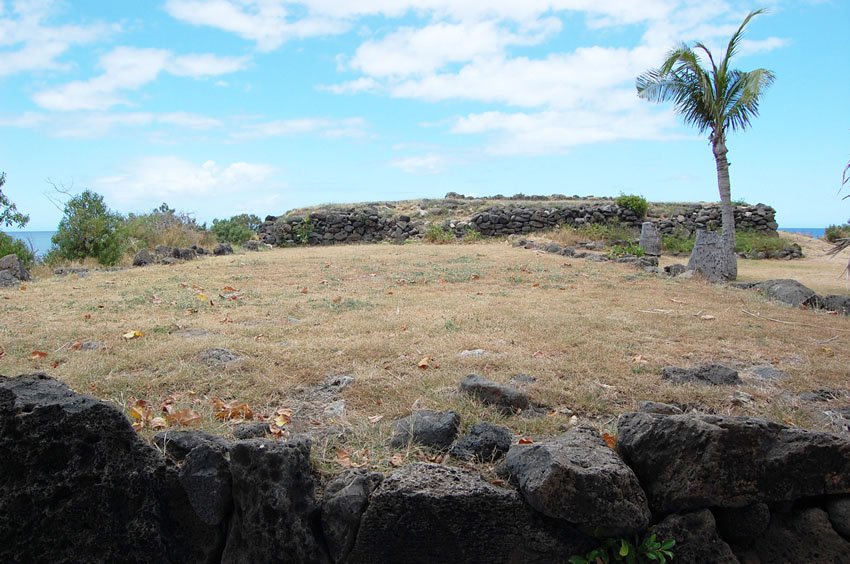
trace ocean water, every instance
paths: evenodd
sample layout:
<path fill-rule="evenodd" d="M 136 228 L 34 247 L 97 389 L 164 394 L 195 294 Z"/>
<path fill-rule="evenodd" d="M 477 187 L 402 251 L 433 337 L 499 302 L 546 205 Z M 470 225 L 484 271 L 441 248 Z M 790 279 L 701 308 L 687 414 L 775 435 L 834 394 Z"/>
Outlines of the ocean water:
<path fill-rule="evenodd" d="M 8 231 L 6 233 L 14 238 L 21 240 L 28 244 L 34 251 L 37 257 L 42 257 L 50 248 L 52 244 L 51 238 L 57 231 Z"/>
<path fill-rule="evenodd" d="M 815 238 L 823 238 L 825 235 L 825 228 L 807 228 L 785 227 L 780 227 L 779 230 L 782 231 L 801 234 L 808 235 Z"/>

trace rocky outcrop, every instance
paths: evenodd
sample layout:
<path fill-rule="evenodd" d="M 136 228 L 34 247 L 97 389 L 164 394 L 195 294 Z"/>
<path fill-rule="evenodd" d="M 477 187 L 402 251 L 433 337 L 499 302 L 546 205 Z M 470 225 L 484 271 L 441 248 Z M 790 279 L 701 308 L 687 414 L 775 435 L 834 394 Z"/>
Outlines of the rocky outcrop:
<path fill-rule="evenodd" d="M 668 513 L 711 507 L 736 507 L 761 502 L 767 503 L 850 492 L 850 439 L 826 433 L 810 432 L 755 418 L 690 414 L 667 416 L 643 413 L 621 415 L 619 422 L 618 450 L 627 464 L 633 469 L 646 493 L 653 511 Z"/>
<path fill-rule="evenodd" d="M 386 478 L 374 492 L 360 522 L 358 535 L 348 563 L 404 562 L 414 564 L 429 564 L 435 562 L 541 563 L 562 562 L 593 547 L 594 541 L 565 523 L 547 519 L 531 510 L 516 491 L 494 486 L 468 471 L 440 465 L 417 463 L 402 467 Z"/>
<path fill-rule="evenodd" d="M 10 254 L 0 258 L 0 287 L 11 286 L 15 286 L 30 279 L 30 275 L 16 254 Z"/>
<path fill-rule="evenodd" d="M 557 438 L 530 445 L 514 445 L 508 453 L 501 471 L 516 483 L 525 500 L 536 510 L 547 516 L 564 520 L 589 530 L 599 529 L 609 536 L 630 534 L 644 529 L 649 522 L 650 513 L 646 497 L 634 473 L 602 439 L 596 431 L 586 428 L 574 428 Z"/>
<path fill-rule="evenodd" d="M 40 373 L 16 378 L 0 377 L 0 559 L 11 562 L 112 562 L 130 559 L 164 562 L 218 562 L 225 536 L 223 527 L 206 522 L 193 508 L 176 469 L 139 438 L 126 418 L 111 405 L 73 393 L 67 386 Z"/>
<path fill-rule="evenodd" d="M 725 564 L 738 564 L 738 560 L 728 544 L 718 536 L 715 526 L 715 521 L 710 510 L 704 509 L 695 512 L 669 515 L 651 529 L 658 539 L 676 539 L 674 550 L 675 562 Z"/>

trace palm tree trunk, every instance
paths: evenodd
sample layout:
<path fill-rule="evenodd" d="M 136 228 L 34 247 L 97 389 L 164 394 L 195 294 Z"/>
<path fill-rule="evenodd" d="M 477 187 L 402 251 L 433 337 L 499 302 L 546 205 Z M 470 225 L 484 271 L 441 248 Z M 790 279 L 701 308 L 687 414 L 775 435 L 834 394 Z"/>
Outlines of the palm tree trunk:
<path fill-rule="evenodd" d="M 737 276 L 737 263 L 735 251 L 735 244 L 736 240 L 735 233 L 734 213 L 731 198 L 731 192 L 728 161 L 726 156 L 728 151 L 723 136 L 719 136 L 712 144 L 716 165 L 718 186 L 721 204 L 721 213 L 723 240 L 723 250 L 724 256 L 722 257 L 724 278 L 728 280 L 734 280 Z"/>

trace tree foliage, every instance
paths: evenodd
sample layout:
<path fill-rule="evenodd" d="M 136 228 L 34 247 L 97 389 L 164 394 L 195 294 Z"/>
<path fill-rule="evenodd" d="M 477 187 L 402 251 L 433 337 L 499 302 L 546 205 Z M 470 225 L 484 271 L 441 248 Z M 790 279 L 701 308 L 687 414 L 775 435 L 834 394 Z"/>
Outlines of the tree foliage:
<path fill-rule="evenodd" d="M 638 97 L 654 102 L 672 102 L 675 110 L 687 124 L 695 126 L 701 133 L 708 132 L 716 164 L 722 214 L 723 238 L 723 278 L 734 279 L 737 274 L 736 258 L 734 253 L 735 231 L 726 143 L 728 132 L 747 129 L 758 114 L 761 95 L 774 82 L 775 76 L 771 71 L 761 68 L 751 71 L 742 71 L 731 67 L 732 60 L 740 47 L 745 28 L 754 17 L 765 12 L 758 9 L 749 13 L 732 37 L 721 56 L 716 58 L 704 43 L 698 42 L 691 46 L 684 43 L 671 51 L 659 68 L 650 70 L 638 77 L 636 83 Z"/>
<path fill-rule="evenodd" d="M 125 227 L 131 250 L 136 251 L 142 248 L 153 248 L 159 245 L 175 247 L 190 247 L 194 245 L 203 245 L 208 235 L 205 225 L 199 225 L 194 217 L 187 213 L 177 211 L 164 202 L 157 208 L 148 213 L 140 214 L 129 213 L 125 221 Z"/>
<path fill-rule="evenodd" d="M 2 187 L 4 186 L 6 179 L 5 173 L 0 173 L 0 226 L 22 228 L 29 222 L 29 216 L 21 213 L 17 210 L 16 206 L 6 195 L 2 193 Z"/>
<path fill-rule="evenodd" d="M 212 224 L 211 230 L 220 242 L 226 242 L 241 245 L 253 237 L 259 227 L 261 222 L 259 217 L 253 214 L 240 214 L 227 219 L 215 219 Z"/>
<path fill-rule="evenodd" d="M 69 260 L 80 260 L 92 256 L 101 264 L 109 266 L 117 264 L 124 254 L 126 237 L 123 228 L 123 219 L 120 215 L 109 210 L 104 201 L 102 196 L 88 189 L 80 194 L 72 197 L 65 203 L 63 217 L 59 224 L 57 233 L 52 237 L 53 248 L 50 253 L 50 258 L 59 258 Z"/>

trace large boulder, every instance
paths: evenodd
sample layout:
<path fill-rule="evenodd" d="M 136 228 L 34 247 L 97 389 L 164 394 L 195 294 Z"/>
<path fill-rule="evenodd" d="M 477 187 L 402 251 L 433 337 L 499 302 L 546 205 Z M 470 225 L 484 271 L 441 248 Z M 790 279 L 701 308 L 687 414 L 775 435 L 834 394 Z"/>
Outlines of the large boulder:
<path fill-rule="evenodd" d="M 368 505 L 370 497 L 384 478 L 382 474 L 361 469 L 355 469 L 337 476 L 326 486 L 322 502 L 321 522 L 325 540 L 332 561 L 337 562 L 343 561 L 353 548 L 360 525 L 360 521 Z"/>
<path fill-rule="evenodd" d="M 402 467 L 385 479 L 372 495 L 361 521 L 355 545 L 346 562 L 375 564 L 383 563 L 430 564 L 435 562 L 472 563 L 538 563 L 565 562 L 570 556 L 588 551 L 597 543 L 564 523 L 545 518 L 530 509 L 515 490 L 492 486 L 478 475 L 456 468 L 440 465 L 417 463 Z"/>
<path fill-rule="evenodd" d="M 451 445 L 457 435 L 460 422 L 460 417 L 458 413 L 452 410 L 439 412 L 431 410 L 417 410 L 407 417 L 397 420 L 394 424 L 394 434 L 391 440 L 391 446 L 398 448 L 403 447 L 412 442 L 436 449 L 446 449 Z"/>
<path fill-rule="evenodd" d="M 463 460 L 475 460 L 489 462 L 502 457 L 510 448 L 513 437 L 509 429 L 484 422 L 479 422 L 471 427 L 468 433 L 460 437 L 450 449 L 450 453 L 453 457 Z"/>
<path fill-rule="evenodd" d="M 526 393 L 509 386 L 500 384 L 478 375 L 470 374 L 463 378 L 459 386 L 460 391 L 473 397 L 485 404 L 494 406 L 504 413 L 508 414 L 524 410 L 530 407 L 529 399 Z"/>
<path fill-rule="evenodd" d="M 310 459 L 310 442 L 305 439 L 297 439 L 286 442 L 258 439 L 235 442 L 230 450 L 230 459 L 234 509 L 222 562 L 230 563 L 283 562 L 304 562 L 319 563 L 328 561 L 321 540 L 320 507 L 315 495 L 315 485 Z"/>
<path fill-rule="evenodd" d="M 791 306 L 798 307 L 807 303 L 817 298 L 816 293 L 811 289 L 797 281 L 792 279 L 779 279 L 765 281 L 754 285 L 754 288 L 760 291 L 767 297 L 771 299 Z"/>
<path fill-rule="evenodd" d="M 130 560 L 158 562 L 212 562 L 218 560 L 224 540 L 224 528 L 204 522 L 193 509 L 175 469 L 154 449 L 141 440 L 123 415 L 111 405 L 75 393 L 64 384 L 42 373 L 11 378 L 0 376 L 0 559 L 10 562 L 114 562 Z"/>
<path fill-rule="evenodd" d="M 10 254 L 0 258 L 0 286 L 7 286 L 16 285 L 23 281 L 30 280 L 29 274 L 16 254 Z"/>
<path fill-rule="evenodd" d="M 838 496 L 827 501 L 826 507 L 829 517 L 834 529 L 846 539 L 850 541 L 850 495 L 845 496 Z"/>
<path fill-rule="evenodd" d="M 694 246 L 686 269 L 692 270 L 708 281 L 715 282 L 734 280 L 737 276 L 737 270 L 736 255 L 725 247 L 723 236 L 718 232 L 698 230 Z"/>
<path fill-rule="evenodd" d="M 767 530 L 762 537 L 756 540 L 755 549 L 762 564 L 779 564 L 804 562 L 843 563 L 850 561 L 850 541 L 843 538 L 834 530 L 825 511 L 819 508 L 809 508 L 795 513 L 774 515 Z"/>
<path fill-rule="evenodd" d="M 650 533 L 655 534 L 658 541 L 675 540 L 676 544 L 672 549 L 675 562 L 691 563 L 738 564 L 739 560 L 734 554 L 729 545 L 718 536 L 713 515 L 707 508 L 691 513 L 669 515 L 651 529 Z"/>
<path fill-rule="evenodd" d="M 645 528 L 651 519 L 646 497 L 634 473 L 593 429 L 579 427 L 570 430 L 560 437 L 535 444 L 512 446 L 506 457 L 502 470 L 516 484 L 526 501 L 536 510 L 547 516 L 564 520 L 591 530 L 598 529 L 609 535 L 630 534 Z"/>
<path fill-rule="evenodd" d="M 156 261 L 155 257 L 145 248 L 143 248 L 136 253 L 133 258 L 132 265 L 138 267 L 146 266 L 152 264 Z"/>
<path fill-rule="evenodd" d="M 850 438 L 831 434 L 806 431 L 755 418 L 690 414 L 667 416 L 644 413 L 628 413 L 619 418 L 618 449 L 624 460 L 636 473 L 654 511 L 666 513 L 710 507 L 738 507 L 759 502 L 769 503 L 806 497 L 850 492 Z"/>

